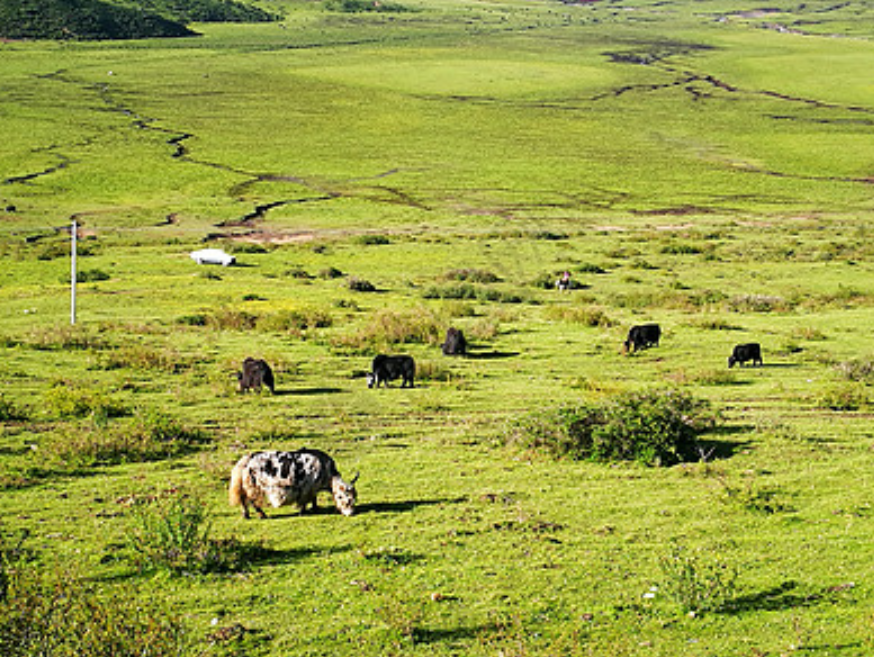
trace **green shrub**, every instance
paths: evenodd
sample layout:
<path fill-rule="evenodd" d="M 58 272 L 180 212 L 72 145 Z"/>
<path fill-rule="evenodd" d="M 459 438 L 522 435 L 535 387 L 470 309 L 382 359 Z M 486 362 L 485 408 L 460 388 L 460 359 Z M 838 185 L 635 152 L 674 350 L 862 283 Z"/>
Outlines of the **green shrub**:
<path fill-rule="evenodd" d="M 520 295 L 515 293 L 502 291 L 479 285 L 474 285 L 466 282 L 455 285 L 439 286 L 433 286 L 425 289 L 422 293 L 423 298 L 432 299 L 477 300 L 483 302 L 516 303 L 521 303 L 526 300 Z"/>
<path fill-rule="evenodd" d="M 441 279 L 448 281 L 465 281 L 473 283 L 479 283 L 486 284 L 500 282 L 500 278 L 492 272 L 485 270 L 469 268 L 463 269 L 456 269 L 448 271 L 442 275 Z"/>
<path fill-rule="evenodd" d="M 348 288 L 353 291 L 364 292 L 376 292 L 376 287 L 372 283 L 366 280 L 355 277 L 351 277 L 348 282 Z"/>
<path fill-rule="evenodd" d="M 778 296 L 755 294 L 745 294 L 736 296 L 728 300 L 728 309 L 735 312 L 759 312 L 763 313 L 772 312 L 784 312 L 791 309 L 791 305 L 785 298 Z"/>
<path fill-rule="evenodd" d="M 326 10 L 347 13 L 379 12 L 396 13 L 411 11 L 411 9 L 397 3 L 371 0 L 326 0 L 325 5 Z"/>
<path fill-rule="evenodd" d="M 29 412 L 8 399 L 0 392 L 0 422 L 11 422 L 24 421 L 29 418 Z"/>
<path fill-rule="evenodd" d="M 101 354 L 99 360 L 99 368 L 106 370 L 128 368 L 146 371 L 159 371 L 171 373 L 179 373 L 191 367 L 192 360 L 182 356 L 172 349 L 153 348 L 148 346 L 137 344 L 130 344 Z"/>
<path fill-rule="evenodd" d="M 413 343 L 437 345 L 442 341 L 445 323 L 429 309 L 421 308 L 405 312 L 384 309 L 370 316 L 369 323 L 355 334 L 334 338 L 334 346 L 363 350 L 373 350 L 391 345 Z"/>
<path fill-rule="evenodd" d="M 663 577 L 659 591 L 663 593 L 679 606 L 682 612 L 696 614 L 723 610 L 736 594 L 737 568 L 727 563 L 725 559 L 715 551 L 700 549 L 692 551 L 675 543 L 668 554 L 658 561 Z"/>
<path fill-rule="evenodd" d="M 256 314 L 231 308 L 224 308 L 215 311 L 207 316 L 207 323 L 211 328 L 219 330 L 232 330 L 243 331 L 255 329 L 259 318 Z"/>
<path fill-rule="evenodd" d="M 145 412 L 137 415 L 131 422 L 108 429 L 99 425 L 78 428 L 55 436 L 46 446 L 45 451 L 51 455 L 52 471 L 67 472 L 73 469 L 127 463 L 155 461 L 192 452 L 207 442 L 207 438 L 201 431 L 189 429 L 173 418 L 158 412 Z"/>
<path fill-rule="evenodd" d="M 767 514 L 772 514 L 789 510 L 789 506 L 780 500 L 779 492 L 773 489 L 760 486 L 755 476 L 744 476 L 738 484 L 724 477 L 718 479 L 721 486 L 721 497 L 724 502 L 743 508 L 744 510 Z"/>
<path fill-rule="evenodd" d="M 76 279 L 77 283 L 85 283 L 105 281 L 110 279 L 112 277 L 107 273 L 98 269 L 89 269 L 87 270 L 78 270 L 76 273 Z M 71 279 L 69 275 L 61 278 L 61 282 L 66 283 L 70 283 Z"/>
<path fill-rule="evenodd" d="M 685 323 L 689 326 L 706 330 L 725 331 L 742 330 L 742 327 L 732 324 L 725 319 L 720 317 L 704 316 L 706 317 L 695 318 Z"/>
<path fill-rule="evenodd" d="M 313 307 L 304 307 L 304 308 L 285 310 L 265 315 L 257 319 L 257 328 L 262 331 L 279 332 L 288 332 L 292 333 L 309 329 L 329 327 L 333 322 L 333 318 L 328 311 Z"/>
<path fill-rule="evenodd" d="M 340 278 L 346 275 L 340 270 L 334 267 L 329 267 L 324 269 L 319 272 L 319 277 L 327 280 Z"/>
<path fill-rule="evenodd" d="M 67 325 L 42 329 L 34 329 L 30 331 L 23 342 L 27 347 L 38 350 L 49 351 L 78 349 L 85 350 L 95 350 L 104 349 L 110 346 L 104 338 L 94 329 L 77 325 Z"/>
<path fill-rule="evenodd" d="M 267 247 L 261 244 L 253 242 L 234 242 L 228 246 L 228 251 L 234 254 L 265 254 L 270 252 Z"/>
<path fill-rule="evenodd" d="M 702 253 L 702 249 L 694 245 L 686 243 L 673 243 L 665 246 L 660 249 L 660 253 L 672 255 L 693 255 Z"/>
<path fill-rule="evenodd" d="M 590 327 L 610 327 L 616 325 L 616 322 L 610 318 L 602 308 L 591 306 L 550 306 L 547 310 L 547 316 L 551 319 L 579 324 Z"/>
<path fill-rule="evenodd" d="M 61 382 L 54 385 L 43 395 L 44 407 L 50 414 L 62 418 L 81 418 L 90 416 L 98 420 L 102 420 L 125 415 L 129 412 L 122 403 L 114 399 L 106 392 L 78 386 Z"/>
<path fill-rule="evenodd" d="M 632 460 L 648 465 L 667 465 L 698 459 L 697 436 L 715 426 L 716 418 L 705 400 L 696 400 L 686 393 L 671 391 L 627 393 L 597 404 L 583 404 L 533 413 L 512 423 L 505 435 L 505 440 L 510 444 L 518 444 L 524 448 L 544 451 L 556 457 L 566 456 L 576 459 L 589 459 L 601 462 Z"/>
<path fill-rule="evenodd" d="M 841 376 L 849 381 L 862 382 L 870 382 L 874 381 L 874 359 L 869 358 L 867 359 L 856 359 L 839 363 L 835 368 Z"/>
<path fill-rule="evenodd" d="M 208 441 L 206 436 L 200 429 L 191 429 L 176 419 L 159 411 L 150 410 L 138 413 L 130 432 L 141 436 L 145 442 L 163 445 L 165 449 L 169 448 L 173 454 L 178 453 L 194 446 L 202 444 Z"/>
<path fill-rule="evenodd" d="M 176 319 L 177 324 L 192 326 L 206 326 L 208 323 L 208 316 L 203 313 L 197 313 L 195 314 L 182 316 Z"/>
<path fill-rule="evenodd" d="M 235 571 L 243 567 L 246 548 L 235 539 L 215 540 L 210 537 L 210 519 L 204 502 L 196 497 L 174 490 L 156 495 L 135 496 L 128 516 L 129 526 L 126 536 L 127 545 L 134 555 L 135 562 L 141 571 L 163 570 L 175 574 Z"/>
<path fill-rule="evenodd" d="M 284 276 L 301 280 L 310 280 L 314 277 L 307 272 L 306 270 L 299 266 L 298 266 L 284 272 Z"/>
<path fill-rule="evenodd" d="M 383 235 L 360 235 L 356 240 L 357 243 L 363 245 L 386 245 L 390 244 L 390 240 L 387 236 Z"/>
<path fill-rule="evenodd" d="M 867 391 L 864 384 L 854 382 L 845 384 L 831 386 L 822 392 L 817 399 L 816 403 L 819 408 L 836 411 L 856 411 L 868 405 L 869 401 Z"/>
<path fill-rule="evenodd" d="M 128 588 L 117 594 L 107 594 L 85 580 L 63 571 L 42 572 L 33 565 L 18 562 L 6 569 L 7 579 L 4 596 L 0 597 L 0 653 L 5 657 L 65 656 L 88 657 L 180 657 L 194 653 L 187 632 L 179 619 L 152 602 L 133 595 Z"/>

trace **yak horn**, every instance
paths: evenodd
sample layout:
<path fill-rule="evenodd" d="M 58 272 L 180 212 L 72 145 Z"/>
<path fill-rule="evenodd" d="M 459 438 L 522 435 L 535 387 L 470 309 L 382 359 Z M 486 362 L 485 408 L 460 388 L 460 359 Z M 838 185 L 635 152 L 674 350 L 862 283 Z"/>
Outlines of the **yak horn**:
<path fill-rule="evenodd" d="M 351 479 L 350 484 L 353 485 L 356 483 L 360 476 L 360 472 L 357 472 L 353 478 Z"/>

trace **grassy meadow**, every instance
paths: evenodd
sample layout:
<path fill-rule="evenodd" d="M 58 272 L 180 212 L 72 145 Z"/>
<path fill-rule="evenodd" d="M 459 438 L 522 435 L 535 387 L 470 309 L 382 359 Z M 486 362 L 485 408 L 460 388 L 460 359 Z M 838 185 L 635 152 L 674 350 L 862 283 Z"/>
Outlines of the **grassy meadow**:
<path fill-rule="evenodd" d="M 874 513 L 872 509 L 874 262 L 873 15 L 865 3 L 772 3 L 767 10 L 731 2 L 404 0 L 378 11 L 343 12 L 339 3 L 264 0 L 257 5 L 284 14 L 282 23 L 195 26 L 197 38 L 126 42 L 0 42 L 0 350 L 0 652 L 14 650 L 24 620 L 54 637 L 93 627 L 117 655 L 335 655 L 862 656 L 874 653 Z M 521 421 L 576 404 L 607 404 L 628 394 L 669 390 L 706 402 L 719 421 L 700 437 L 697 458 L 671 467 L 560 458 L 511 440 Z M 247 522 L 226 502 L 229 468 L 247 451 L 305 447 L 329 451 L 347 479 L 358 473 L 359 513 L 345 519 L 323 494 L 321 512 L 300 516 L 288 506 Z M 411 353 L 418 366 L 417 387 L 369 390 L 364 377 L 376 353 Z M 277 373 L 277 394 L 239 394 L 233 374 L 246 356 L 264 357 Z M 162 531 L 149 521 L 164 508 L 175 528 L 196 527 L 190 548 L 150 552 Z M 620 353 L 629 326 L 658 321 L 662 344 L 636 354 Z M 70 222 L 80 222 L 76 326 L 70 325 Z M 203 247 L 222 247 L 238 258 L 233 267 L 197 266 L 187 254 Z M 449 325 L 462 329 L 472 345 L 467 358 L 443 357 L 439 347 Z M 734 344 L 761 342 L 764 366 L 727 368 Z M 566 269 L 577 287 L 561 294 L 551 284 Z M 110 633 L 127 626 L 131 648 Z"/>

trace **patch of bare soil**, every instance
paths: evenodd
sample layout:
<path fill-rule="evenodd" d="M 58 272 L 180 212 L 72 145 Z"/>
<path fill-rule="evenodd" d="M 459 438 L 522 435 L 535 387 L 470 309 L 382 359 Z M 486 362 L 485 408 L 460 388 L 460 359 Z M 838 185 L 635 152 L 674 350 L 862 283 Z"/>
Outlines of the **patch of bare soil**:
<path fill-rule="evenodd" d="M 211 235 L 211 239 L 218 239 L 249 243 L 282 245 L 285 244 L 304 243 L 314 240 L 317 236 L 315 232 L 311 231 L 281 232 L 283 231 L 253 230 L 242 233 L 220 233 Z"/>

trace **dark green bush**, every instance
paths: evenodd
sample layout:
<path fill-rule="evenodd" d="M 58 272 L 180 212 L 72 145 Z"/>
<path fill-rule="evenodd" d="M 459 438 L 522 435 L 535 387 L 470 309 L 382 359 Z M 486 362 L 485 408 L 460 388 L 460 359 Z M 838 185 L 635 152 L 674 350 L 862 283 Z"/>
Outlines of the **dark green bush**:
<path fill-rule="evenodd" d="M 191 326 L 206 326 L 208 322 L 208 315 L 201 313 L 197 313 L 190 315 L 185 315 L 177 318 L 176 323 Z"/>
<path fill-rule="evenodd" d="M 716 419 L 705 400 L 697 400 L 682 391 L 627 393 L 601 403 L 582 404 L 533 413 L 514 422 L 505 434 L 506 441 L 524 448 L 544 451 L 556 457 L 566 457 L 604 462 L 630 460 L 649 465 L 669 465 L 698 459 L 697 436 L 715 425 Z"/>
<path fill-rule="evenodd" d="M 451 270 L 442 275 L 441 279 L 452 281 L 464 281 L 472 283 L 479 283 L 486 284 L 498 282 L 502 279 L 491 271 L 472 268 L 465 268 Z"/>
<path fill-rule="evenodd" d="M 516 303 L 521 303 L 526 300 L 520 295 L 512 292 L 507 292 L 465 282 L 455 285 L 427 287 L 422 293 L 423 298 L 432 299 L 477 300 L 483 302 Z"/>
<path fill-rule="evenodd" d="M 319 272 L 319 277 L 323 279 L 334 279 L 343 277 L 344 273 L 340 270 L 334 267 L 328 267 Z"/>
<path fill-rule="evenodd" d="M 109 274 L 99 269 L 88 269 L 86 270 L 81 270 L 77 271 L 76 276 L 77 283 L 83 283 L 98 282 L 108 280 L 112 277 Z M 69 282 L 69 278 L 68 276 L 64 282 Z"/>
<path fill-rule="evenodd" d="M 664 254 L 675 255 L 692 255 L 699 254 L 703 251 L 700 247 L 686 243 L 671 243 L 661 248 L 660 252 Z"/>
<path fill-rule="evenodd" d="M 366 280 L 355 277 L 351 277 L 348 282 L 348 288 L 353 291 L 364 292 L 376 292 L 376 287 L 372 283 Z"/>
<path fill-rule="evenodd" d="M 387 236 L 383 235 L 360 235 L 356 240 L 358 244 L 365 245 L 386 245 L 390 244 L 390 240 Z"/>

